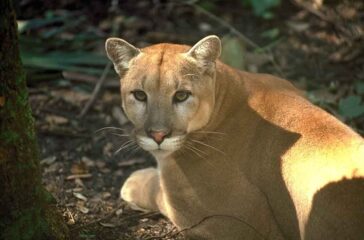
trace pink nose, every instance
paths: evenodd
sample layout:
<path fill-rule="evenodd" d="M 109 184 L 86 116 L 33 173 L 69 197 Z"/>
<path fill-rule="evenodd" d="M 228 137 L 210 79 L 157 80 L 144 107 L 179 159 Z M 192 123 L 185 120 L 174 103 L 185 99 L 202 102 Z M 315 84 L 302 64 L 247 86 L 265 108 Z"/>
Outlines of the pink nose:
<path fill-rule="evenodd" d="M 160 131 L 152 131 L 151 130 L 150 135 L 154 140 L 157 144 L 161 144 L 166 136 L 167 134 L 166 132 Z"/>

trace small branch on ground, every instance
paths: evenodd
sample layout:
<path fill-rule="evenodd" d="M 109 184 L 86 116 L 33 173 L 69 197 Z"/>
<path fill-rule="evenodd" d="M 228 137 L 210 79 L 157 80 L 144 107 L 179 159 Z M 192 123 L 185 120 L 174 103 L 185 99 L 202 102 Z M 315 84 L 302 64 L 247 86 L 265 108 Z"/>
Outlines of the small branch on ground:
<path fill-rule="evenodd" d="M 86 104 L 78 116 L 80 118 L 81 118 L 87 113 L 90 108 L 94 103 L 99 94 L 100 91 L 103 85 L 110 70 L 111 70 L 112 64 L 111 62 L 108 62 L 106 66 L 93 91 L 91 97 Z"/>
<path fill-rule="evenodd" d="M 143 212 L 141 213 L 140 213 L 128 216 L 124 218 L 120 219 L 121 223 L 116 225 L 115 226 L 115 227 L 119 227 L 123 225 L 127 220 L 135 219 L 146 218 L 160 215 L 160 213 L 156 212 L 149 212 L 147 213 Z M 110 218 L 115 214 L 118 209 L 119 211 L 119 207 L 117 207 L 109 213 L 103 217 L 99 218 L 95 220 L 82 225 L 80 225 L 70 230 L 72 232 L 73 232 L 79 229 L 84 228 L 91 225 L 95 224 Z"/>
<path fill-rule="evenodd" d="M 87 113 L 90 108 L 94 103 L 99 94 L 100 91 L 105 81 L 108 74 L 112 67 L 112 64 L 110 60 L 105 67 L 103 72 L 96 85 L 94 89 L 91 97 L 82 110 L 78 116 L 80 118 L 81 118 Z M 120 11 L 119 0 L 111 0 L 111 5 L 108 11 L 111 16 L 113 16 L 113 18 L 112 35 L 116 35 L 119 31 L 120 23 L 121 19 L 119 15 L 120 15 Z"/>
<path fill-rule="evenodd" d="M 174 233 L 175 229 L 173 229 L 165 234 L 164 234 L 161 236 L 153 236 L 145 239 L 143 240 L 161 239 L 167 237 L 172 238 L 170 237 L 174 237 L 182 233 L 193 229 L 197 227 L 206 221 L 214 217 L 221 217 L 230 218 L 244 224 L 254 231 L 261 239 L 266 240 L 266 237 L 261 233 L 253 226 L 247 222 L 237 217 L 229 215 L 225 215 L 217 214 L 218 215 L 213 215 L 207 216 L 202 219 L 198 222 L 189 227 L 182 229 Z"/>
<path fill-rule="evenodd" d="M 70 175 L 66 177 L 66 180 L 71 180 L 80 179 L 91 178 L 92 176 L 92 174 L 76 174 L 74 175 Z"/>

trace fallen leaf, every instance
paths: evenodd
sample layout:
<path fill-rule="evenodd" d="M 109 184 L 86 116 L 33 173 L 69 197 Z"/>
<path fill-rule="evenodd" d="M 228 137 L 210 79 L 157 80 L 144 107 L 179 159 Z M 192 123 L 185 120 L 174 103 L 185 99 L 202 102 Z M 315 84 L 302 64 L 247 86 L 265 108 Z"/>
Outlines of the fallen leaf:
<path fill-rule="evenodd" d="M 70 225 L 72 225 L 76 223 L 75 219 L 71 211 L 67 208 L 66 212 L 64 213 L 64 217 L 65 216 L 67 220 L 67 224 Z"/>
<path fill-rule="evenodd" d="M 112 157 L 113 155 L 114 150 L 113 149 L 113 144 L 109 142 L 103 147 L 103 154 L 109 157 Z"/>
<path fill-rule="evenodd" d="M 51 115 L 47 115 L 46 118 L 45 118 L 48 123 L 52 125 L 59 125 L 66 124 L 70 121 L 66 118 L 61 116 Z"/>
<path fill-rule="evenodd" d="M 49 165 L 53 164 L 56 160 L 57 159 L 56 156 L 51 156 L 47 157 L 41 160 L 40 163 L 42 165 Z"/>
<path fill-rule="evenodd" d="M 104 161 L 99 160 L 97 161 L 96 162 L 96 166 L 99 168 L 104 168 L 106 164 Z"/>
<path fill-rule="evenodd" d="M 94 167 L 95 165 L 95 161 L 94 161 L 91 159 L 85 156 L 83 156 L 81 160 L 81 161 L 85 163 L 87 167 Z"/>
<path fill-rule="evenodd" d="M 73 192 L 79 192 L 83 191 L 83 188 L 79 187 L 75 187 L 77 188 L 73 188 L 72 191 Z"/>
<path fill-rule="evenodd" d="M 112 228 L 116 227 L 116 225 L 111 223 L 106 223 L 100 222 L 100 225 L 104 227 Z"/>
<path fill-rule="evenodd" d="M 92 176 L 92 174 L 77 174 L 73 175 L 67 176 L 66 180 L 82 179 L 83 178 L 91 178 Z"/>
<path fill-rule="evenodd" d="M 85 187 L 85 184 L 84 186 L 83 182 L 80 178 L 76 178 L 75 181 L 76 186 Z"/>
<path fill-rule="evenodd" d="M 116 176 L 123 176 L 124 175 L 124 171 L 120 169 L 114 172 L 115 177 Z"/>
<path fill-rule="evenodd" d="M 86 197 L 82 194 L 81 193 L 73 192 L 73 195 L 77 198 L 84 201 L 87 201 L 87 197 Z"/>
<path fill-rule="evenodd" d="M 105 199 L 109 198 L 111 195 L 111 193 L 107 192 L 103 192 L 102 194 L 102 198 Z"/>
<path fill-rule="evenodd" d="M 119 209 L 114 213 L 118 216 L 119 216 L 123 213 L 123 209 Z"/>
<path fill-rule="evenodd" d="M 101 168 L 100 171 L 105 174 L 108 173 L 112 172 L 111 171 L 111 169 L 107 168 Z"/>
<path fill-rule="evenodd" d="M 87 167 L 85 163 L 81 161 L 82 162 L 75 163 L 72 165 L 71 170 L 70 170 L 72 174 L 76 175 L 83 174 L 87 174 L 88 172 L 88 171 Z"/>
<path fill-rule="evenodd" d="M 61 163 L 57 162 L 54 162 L 44 169 L 44 173 L 53 173 L 59 171 L 61 171 L 63 167 Z"/>
<path fill-rule="evenodd" d="M 67 102 L 73 105 L 76 105 L 81 106 L 84 102 L 90 98 L 90 94 L 89 94 L 82 92 L 73 91 L 67 90 L 55 90 L 51 92 L 51 96 L 63 99 Z"/>
<path fill-rule="evenodd" d="M 288 27 L 297 32 L 302 32 L 308 29 L 311 26 L 308 23 L 304 22 L 288 21 L 287 23 Z"/>
<path fill-rule="evenodd" d="M 120 161 L 117 165 L 120 167 L 124 167 L 131 166 L 136 164 L 140 164 L 145 162 L 145 160 L 141 158 L 134 158 L 136 159 L 124 160 Z"/>
<path fill-rule="evenodd" d="M 90 210 L 86 207 L 82 206 L 79 206 L 77 207 L 79 211 L 85 214 L 87 214 L 89 211 Z"/>

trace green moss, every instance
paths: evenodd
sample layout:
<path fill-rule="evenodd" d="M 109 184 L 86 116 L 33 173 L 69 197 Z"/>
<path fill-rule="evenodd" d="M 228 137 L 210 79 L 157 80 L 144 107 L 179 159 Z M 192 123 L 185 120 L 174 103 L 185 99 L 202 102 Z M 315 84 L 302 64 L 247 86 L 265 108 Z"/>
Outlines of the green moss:
<path fill-rule="evenodd" d="M 19 73 L 19 75 L 17 76 L 15 81 L 18 86 L 23 86 L 25 84 L 26 76 L 24 71 L 20 69 L 22 68 L 19 66 L 18 66 L 20 70 L 18 71 Z"/>
<path fill-rule="evenodd" d="M 48 239 L 67 240 L 68 231 L 66 227 L 62 222 L 62 218 L 58 214 L 57 210 L 52 208 L 46 208 L 45 210 L 43 206 L 39 205 L 28 209 L 23 210 L 14 217 L 17 221 L 12 221 L 12 225 L 7 225 L 4 232 L 0 236 L 1 239 L 12 240 L 50 240 Z"/>
<path fill-rule="evenodd" d="M 5 130 L 5 131 L 0 133 L 0 141 L 6 144 L 12 144 L 18 142 L 20 137 L 19 134 L 13 131 L 9 130 Z"/>
<path fill-rule="evenodd" d="M 52 194 L 50 193 L 46 190 L 45 189 L 42 185 L 38 185 L 37 187 L 36 185 L 35 193 L 40 196 L 41 196 L 41 198 L 46 202 L 44 203 L 48 203 L 55 204 L 56 202 L 56 201 Z"/>
<path fill-rule="evenodd" d="M 40 234 L 42 226 L 41 216 L 41 212 L 40 208 L 33 208 L 35 207 L 27 209 L 23 209 L 20 214 L 18 213 L 14 216 L 16 220 L 11 222 L 13 223 L 7 226 L 4 231 L 2 237 L 4 239 L 15 240 L 24 240 L 41 239 Z"/>

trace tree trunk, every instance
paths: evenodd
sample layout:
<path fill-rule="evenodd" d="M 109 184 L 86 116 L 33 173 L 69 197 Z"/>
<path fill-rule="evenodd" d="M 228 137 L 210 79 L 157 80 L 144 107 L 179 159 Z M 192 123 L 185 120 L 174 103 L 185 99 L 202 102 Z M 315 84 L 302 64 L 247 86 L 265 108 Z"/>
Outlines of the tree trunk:
<path fill-rule="evenodd" d="M 47 240 L 51 239 L 58 240 L 68 239 L 68 230 L 52 202 L 54 198 L 41 186 L 41 175 L 38 157 L 37 146 L 32 114 L 28 102 L 28 97 L 24 72 L 23 72 L 19 55 L 16 19 L 11 0 L 0 0 L 0 240 Z"/>

